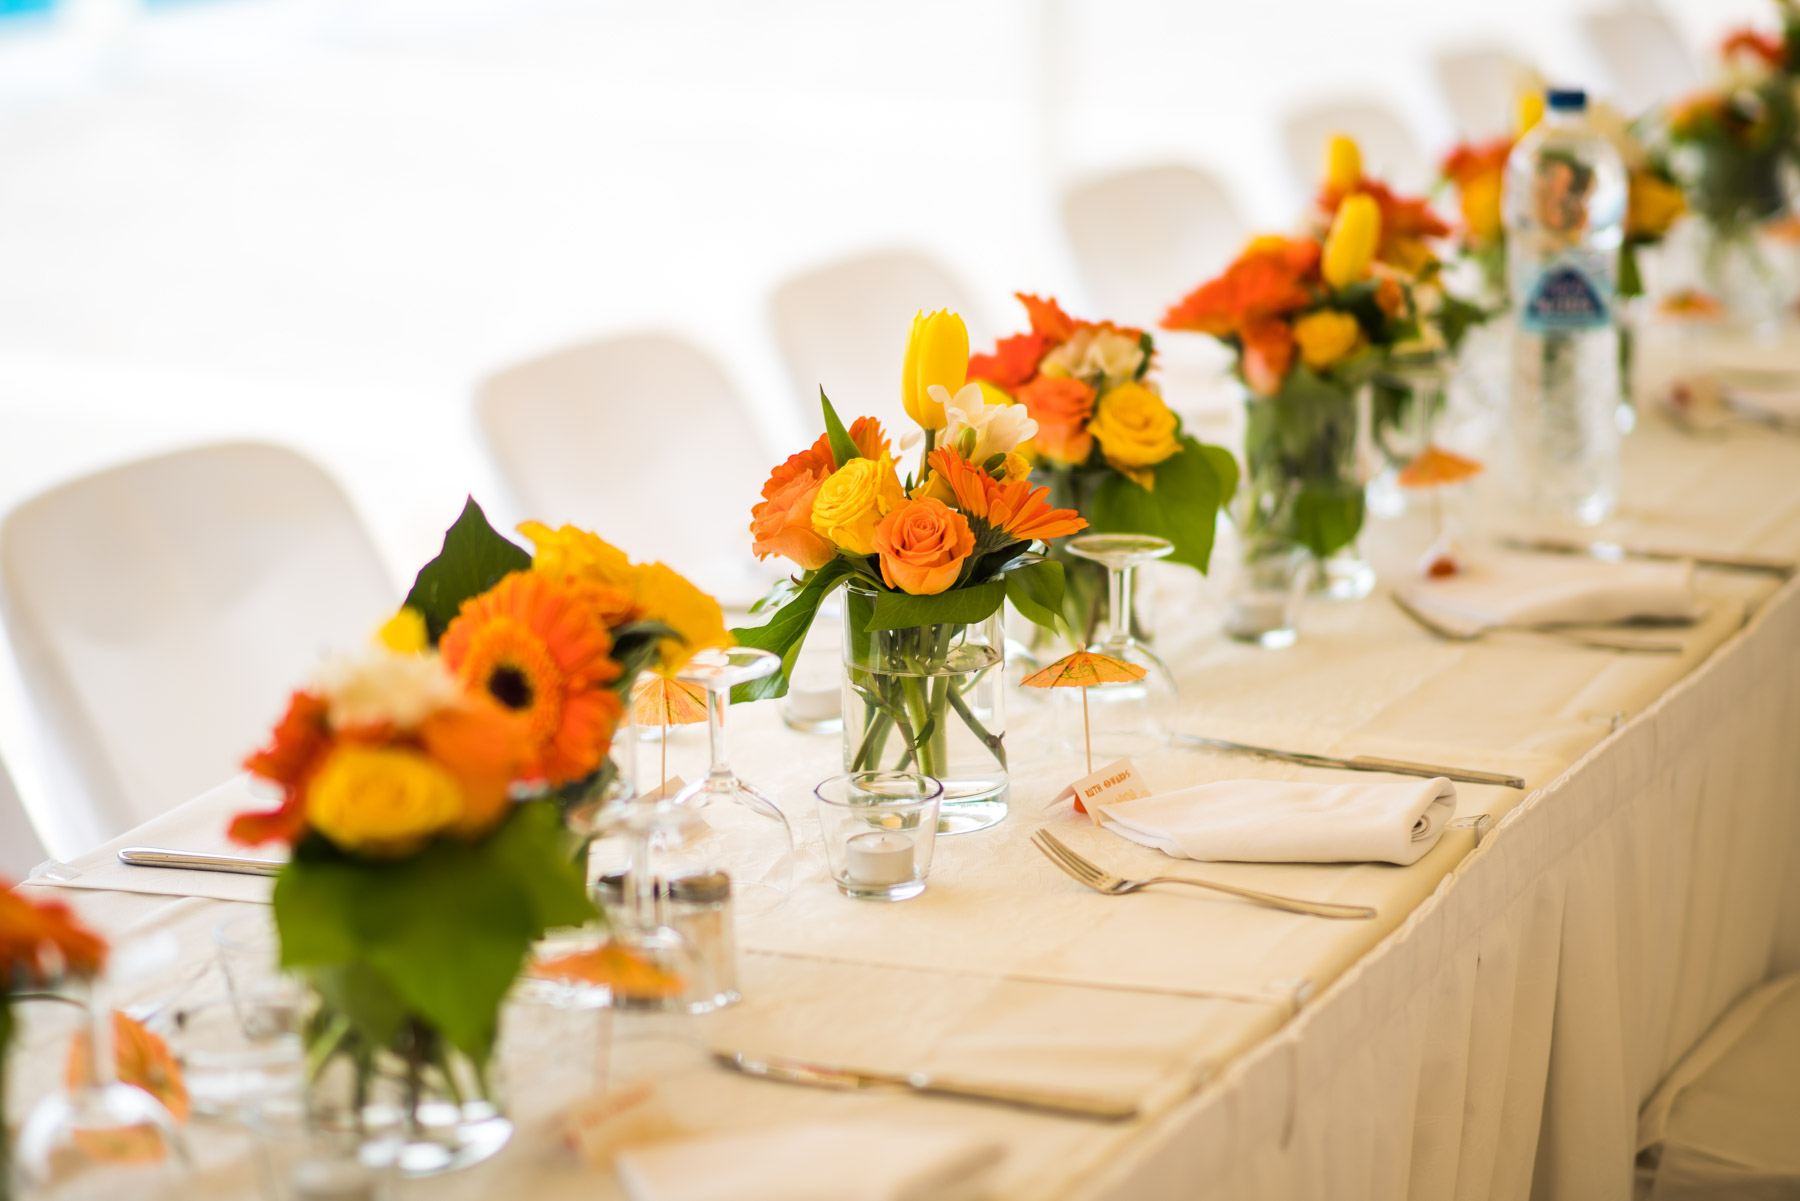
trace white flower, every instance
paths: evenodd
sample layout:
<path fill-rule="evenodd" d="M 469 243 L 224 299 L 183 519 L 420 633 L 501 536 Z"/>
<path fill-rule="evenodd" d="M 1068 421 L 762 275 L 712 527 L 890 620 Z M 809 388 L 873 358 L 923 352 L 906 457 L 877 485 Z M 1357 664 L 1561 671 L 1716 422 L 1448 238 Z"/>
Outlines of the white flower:
<path fill-rule="evenodd" d="M 1076 331 L 1068 340 L 1045 355 L 1039 368 L 1047 374 L 1078 378 L 1090 383 L 1102 392 L 1115 385 L 1135 378 L 1143 360 L 1143 349 L 1139 341 L 1113 331 L 1084 326 Z"/>
<path fill-rule="evenodd" d="M 1023 404 L 989 403 L 979 383 L 969 383 L 952 397 L 942 385 L 932 385 L 929 391 L 932 398 L 943 405 L 948 419 L 942 439 L 942 445 L 956 447 L 970 463 L 980 465 L 993 455 L 1011 453 L 1018 445 L 1035 436 L 1038 426 Z M 966 433 L 972 445 L 968 451 L 962 451 Z"/>
<path fill-rule="evenodd" d="M 1590 102 L 1587 120 L 1591 128 L 1611 142 L 1620 154 L 1628 170 L 1634 171 L 1642 169 L 1647 164 L 1648 154 L 1641 141 L 1633 134 L 1630 121 L 1618 110 L 1603 100 Z"/>
<path fill-rule="evenodd" d="M 313 689 L 327 701 L 329 723 L 336 729 L 387 723 L 400 730 L 413 729 L 434 713 L 463 703 L 461 690 L 435 653 L 412 655 L 396 654 L 383 648 L 373 648 L 359 655 L 336 655 L 325 661 L 314 678 Z"/>

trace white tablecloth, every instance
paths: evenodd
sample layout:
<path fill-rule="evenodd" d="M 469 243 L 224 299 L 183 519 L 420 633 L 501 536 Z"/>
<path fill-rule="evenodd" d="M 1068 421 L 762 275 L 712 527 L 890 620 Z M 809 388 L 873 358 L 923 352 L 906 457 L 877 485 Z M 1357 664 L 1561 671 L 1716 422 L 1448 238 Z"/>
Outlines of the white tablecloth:
<path fill-rule="evenodd" d="M 1308 607 L 1301 642 L 1277 653 L 1219 640 L 1215 604 L 1193 576 L 1170 575 L 1162 642 L 1184 684 L 1184 729 L 1325 752 L 1385 754 L 1519 773 L 1534 791 L 1461 786 L 1458 815 L 1499 822 L 1478 850 L 1472 829 L 1454 829 L 1416 865 L 1179 865 L 1232 883 L 1379 907 L 1375 923 L 1324 922 L 1176 889 L 1116 899 L 1086 892 L 1052 870 L 1025 840 L 1043 822 L 1125 874 L 1169 864 L 1044 804 L 1079 768 L 1079 754 L 1046 748 L 1043 710 L 1014 712 L 1014 813 L 998 830 L 941 841 L 929 890 L 903 905 L 869 905 L 842 899 L 824 878 L 808 789 L 838 765 L 837 741 L 785 732 L 768 705 L 734 715 L 737 759 L 786 809 L 802 842 L 799 882 L 787 906 L 742 928 L 747 999 L 703 1031 L 715 1046 L 1135 1095 L 1147 1117 L 1112 1126 L 950 1101 L 836 1094 L 758 1083 L 698 1067 L 664 1081 L 670 1111 L 691 1131 L 748 1130 L 826 1117 L 869 1116 L 982 1128 L 1009 1148 L 995 1187 L 1002 1197 L 1465 1197 L 1627 1197 L 1638 1103 L 1729 1001 L 1800 949 L 1800 895 L 1781 895 L 1795 860 L 1800 761 L 1800 586 L 1703 571 L 1704 622 L 1681 632 L 1682 656 L 1621 656 L 1513 633 L 1466 645 L 1433 641 L 1383 600 Z M 1703 442 L 1650 428 L 1631 440 L 1622 536 L 1715 549 L 1800 553 L 1800 441 L 1748 429 Z M 617 1196 L 611 1173 L 586 1168 L 560 1141 L 552 1097 L 525 1062 L 514 1074 L 520 1133 L 496 1161 L 434 1187 L 434 1195 Z M 197 957 L 226 903 L 83 889 L 58 891 L 105 929 L 171 929 Z M 1176 748 L 1140 762 L 1154 786 L 1240 777 L 1332 779 L 1304 769 Z M 1373 531 L 1378 560 L 1398 573 L 1424 542 L 1421 528 L 1405 520 Z M 57 1048 L 31 1036 L 19 1088 L 44 1079 Z M 673 753 L 691 778 L 695 744 L 682 734 Z M 183 839 L 179 814 L 154 833 L 164 843 Z M 200 802 L 201 839 L 217 818 Z"/>

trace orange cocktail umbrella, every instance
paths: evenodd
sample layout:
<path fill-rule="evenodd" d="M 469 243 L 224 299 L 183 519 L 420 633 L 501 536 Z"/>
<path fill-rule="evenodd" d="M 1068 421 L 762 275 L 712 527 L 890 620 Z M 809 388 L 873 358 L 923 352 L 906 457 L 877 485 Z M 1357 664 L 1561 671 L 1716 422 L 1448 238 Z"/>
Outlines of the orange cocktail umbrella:
<path fill-rule="evenodd" d="M 1398 475 L 1398 482 L 1402 487 L 1412 489 L 1431 488 L 1434 542 L 1442 536 L 1442 516 L 1438 488 L 1443 485 L 1459 482 L 1480 473 L 1484 468 L 1480 462 L 1429 443 L 1419 454 L 1402 468 Z"/>
<path fill-rule="evenodd" d="M 1084 741 L 1088 773 L 1092 775 L 1091 731 L 1086 688 L 1101 684 L 1130 682 L 1143 679 L 1147 674 L 1147 668 L 1108 656 L 1088 651 L 1076 651 L 1025 678 L 1022 683 L 1027 686 L 1042 688 L 1081 687 L 1084 725 Z"/>
<path fill-rule="evenodd" d="M 667 785 L 667 749 L 666 726 L 699 723 L 707 719 L 705 692 L 701 686 L 683 682 L 655 672 L 645 672 L 638 680 L 633 689 L 633 718 L 638 724 L 665 727 L 665 735 L 661 742 L 661 780 L 658 794 Z"/>
<path fill-rule="evenodd" d="M 545 980 L 585 984 L 609 988 L 618 997 L 639 1000 L 657 1000 L 679 995 L 685 985 L 682 978 L 661 968 L 616 941 L 610 939 L 598 947 L 534 962 L 527 971 L 530 976 Z"/>

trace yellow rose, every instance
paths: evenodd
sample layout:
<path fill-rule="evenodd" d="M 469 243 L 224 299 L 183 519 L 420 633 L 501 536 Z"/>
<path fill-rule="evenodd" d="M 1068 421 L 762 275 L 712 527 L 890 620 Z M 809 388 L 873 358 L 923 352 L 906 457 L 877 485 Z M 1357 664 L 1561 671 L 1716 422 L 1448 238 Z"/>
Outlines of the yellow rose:
<path fill-rule="evenodd" d="M 592 533 L 567 524 L 554 531 L 539 523 L 529 521 L 521 524 L 517 529 L 534 543 L 533 568 L 554 578 L 572 577 L 578 580 L 630 590 L 634 580 L 634 569 L 625 553 Z"/>
<path fill-rule="evenodd" d="M 414 655 L 422 653 L 427 647 L 429 642 L 426 624 L 422 613 L 408 606 L 403 606 L 376 631 L 376 641 L 397 654 Z"/>
<path fill-rule="evenodd" d="M 1324 248 L 1322 270 L 1325 279 L 1333 288 L 1341 289 L 1359 281 L 1369 274 L 1380 239 L 1380 210 L 1374 198 L 1365 193 L 1357 193 L 1346 198 L 1338 207 Z"/>
<path fill-rule="evenodd" d="M 909 336 L 904 357 L 902 399 L 907 414 L 925 430 L 941 429 L 947 423 L 943 403 L 930 395 L 931 386 L 941 386 L 953 397 L 967 382 L 969 346 L 966 328 L 960 316 L 947 310 L 940 310 L 927 316 L 922 311 L 916 315 Z"/>
<path fill-rule="evenodd" d="M 408 855 L 461 818 L 464 798 L 454 777 L 444 767 L 418 751 L 396 748 L 343 745 L 333 751 L 307 787 L 306 803 L 308 823 L 343 850 L 378 858 L 394 858 Z"/>
<path fill-rule="evenodd" d="M 863 458 L 853 459 L 826 479 L 815 498 L 812 513 L 814 528 L 841 548 L 863 555 L 874 553 L 874 530 L 878 522 L 905 498 L 891 457 L 878 460 Z"/>
<path fill-rule="evenodd" d="M 1362 340 L 1361 328 L 1355 318 L 1348 313 L 1326 309 L 1307 314 L 1294 323 L 1293 331 L 1303 363 L 1313 371 L 1321 371 L 1349 356 L 1358 348 Z"/>
<path fill-rule="evenodd" d="M 1362 164 L 1358 145 L 1355 140 L 1344 134 L 1332 135 L 1327 147 L 1325 188 L 1338 195 L 1348 192 L 1358 184 L 1362 177 Z"/>
<path fill-rule="evenodd" d="M 1147 489 L 1153 488 L 1154 476 L 1147 469 L 1167 459 L 1182 448 L 1176 437 L 1177 420 L 1159 395 L 1139 383 L 1124 383 L 1101 395 L 1087 431 L 1097 440 L 1108 463 Z"/>
<path fill-rule="evenodd" d="M 1663 238 L 1671 224 L 1687 209 L 1681 189 L 1649 171 L 1632 173 L 1629 183 L 1628 212 L 1626 226 L 1627 234 L 1634 239 L 1653 240 Z"/>
<path fill-rule="evenodd" d="M 716 601 L 674 570 L 661 563 L 653 563 L 635 569 L 635 596 L 643 619 L 662 622 L 676 631 L 681 639 L 664 639 L 659 648 L 661 670 L 671 674 L 683 665 L 694 652 L 708 648 L 730 646 L 733 640 L 726 628 L 722 610 Z"/>

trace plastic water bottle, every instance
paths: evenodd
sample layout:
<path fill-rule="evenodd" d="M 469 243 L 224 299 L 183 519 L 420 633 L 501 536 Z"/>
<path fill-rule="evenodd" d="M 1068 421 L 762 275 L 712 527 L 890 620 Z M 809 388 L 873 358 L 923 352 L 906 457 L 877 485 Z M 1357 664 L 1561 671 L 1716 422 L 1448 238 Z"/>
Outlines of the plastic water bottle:
<path fill-rule="evenodd" d="M 1524 503 L 1540 513 L 1592 526 L 1613 513 L 1618 489 L 1621 388 L 1618 369 L 1616 285 L 1627 197 L 1627 176 L 1617 149 L 1585 121 L 1585 92 L 1553 89 L 1546 94 L 1546 119 L 1514 146 L 1505 169 L 1503 207 L 1507 236 L 1508 276 L 1515 322 L 1506 471 Z"/>

